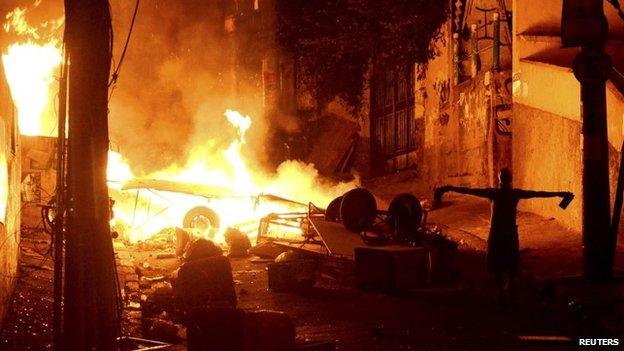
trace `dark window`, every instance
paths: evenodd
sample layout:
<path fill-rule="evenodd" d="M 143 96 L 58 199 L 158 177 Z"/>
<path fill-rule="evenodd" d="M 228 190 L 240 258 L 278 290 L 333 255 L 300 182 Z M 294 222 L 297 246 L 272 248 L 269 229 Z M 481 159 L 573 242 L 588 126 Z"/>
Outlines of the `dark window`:
<path fill-rule="evenodd" d="M 415 150 L 416 144 L 413 136 L 415 128 L 414 111 L 415 106 L 414 91 L 414 77 L 413 64 L 402 70 L 388 70 L 381 68 L 374 69 L 371 85 L 371 137 L 373 158 L 379 162 Z"/>

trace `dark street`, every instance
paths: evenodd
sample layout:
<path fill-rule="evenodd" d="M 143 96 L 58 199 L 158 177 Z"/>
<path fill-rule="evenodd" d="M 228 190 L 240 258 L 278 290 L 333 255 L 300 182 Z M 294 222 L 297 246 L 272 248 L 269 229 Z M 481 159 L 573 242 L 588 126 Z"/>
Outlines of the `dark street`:
<path fill-rule="evenodd" d="M 624 342 L 624 224 L 621 218 L 624 196 L 624 15 L 621 0 L 212 0 L 0 0 L 0 350 L 103 351 L 564 350 L 617 350 Z"/>

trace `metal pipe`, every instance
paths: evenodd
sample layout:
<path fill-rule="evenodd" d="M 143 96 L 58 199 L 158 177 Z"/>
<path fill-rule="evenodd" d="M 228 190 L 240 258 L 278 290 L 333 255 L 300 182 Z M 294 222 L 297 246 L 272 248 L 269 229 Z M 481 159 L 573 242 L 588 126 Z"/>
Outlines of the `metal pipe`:
<path fill-rule="evenodd" d="M 471 28 L 471 35 L 470 39 L 471 47 L 471 78 L 475 78 L 478 73 L 478 46 L 477 29 L 477 25 L 472 23 Z"/>
<path fill-rule="evenodd" d="M 452 51 L 453 55 L 453 79 L 454 85 L 455 85 L 459 84 L 460 78 L 460 72 L 459 45 L 459 34 L 457 33 L 453 33 L 452 39 L 453 47 Z"/>
<path fill-rule="evenodd" d="M 623 140 L 621 151 L 620 149 L 621 156 L 616 191 L 612 216 L 610 235 L 610 239 L 611 241 L 610 245 L 611 249 L 609 253 L 612 257 L 611 260 L 613 260 L 615 253 L 620 222 L 623 202 L 624 202 L 624 142 Z"/>
<path fill-rule="evenodd" d="M 58 127 L 57 134 L 56 195 L 56 215 L 54 221 L 54 277 L 53 324 L 53 342 L 54 350 L 60 351 L 64 349 L 63 344 L 62 322 L 63 308 L 62 300 L 63 298 L 63 264 L 64 216 L 66 196 L 65 195 L 65 161 L 66 157 L 65 150 L 66 103 L 67 93 L 67 57 L 64 53 L 59 87 Z"/>
<path fill-rule="evenodd" d="M 492 68 L 495 72 L 499 70 L 500 58 L 500 25 L 499 14 L 495 13 L 493 16 L 493 59 Z"/>

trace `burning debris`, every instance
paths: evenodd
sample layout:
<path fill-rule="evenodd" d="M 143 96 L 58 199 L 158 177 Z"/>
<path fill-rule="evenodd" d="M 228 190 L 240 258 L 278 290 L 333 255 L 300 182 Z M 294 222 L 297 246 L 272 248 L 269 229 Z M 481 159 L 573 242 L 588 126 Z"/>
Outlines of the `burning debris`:
<path fill-rule="evenodd" d="M 42 22 L 39 26 L 34 26 L 26 20 L 27 9 L 18 7 L 6 15 L 6 21 L 3 26 L 4 31 L 10 36 L 14 36 L 18 39 L 6 49 L 2 48 L 2 59 L 4 66 L 4 73 L 9 85 L 12 98 L 17 108 L 20 133 L 24 135 L 35 135 L 52 136 L 56 134 L 55 106 L 53 97 L 58 89 L 56 82 L 56 77 L 62 61 L 61 45 L 58 34 L 64 23 L 63 17 Z"/>
<path fill-rule="evenodd" d="M 17 295 L 19 324 L 37 308 L 50 309 L 54 320 L 41 319 L 41 335 L 52 329 L 54 349 L 166 349 L 180 343 L 192 350 L 333 350 L 337 343 L 310 340 L 352 340 L 353 349 L 372 348 L 410 349 L 423 340 L 437 340 L 454 350 L 457 336 L 440 327 L 451 317 L 461 320 L 460 344 L 481 336 L 481 325 L 471 317 L 493 309 L 488 295 L 466 294 L 461 279 L 486 253 L 467 253 L 460 245 L 467 236 L 485 248 L 490 265 L 498 246 L 513 250 L 494 259 L 501 293 L 507 284 L 510 298 L 519 255 L 534 252 L 520 249 L 514 203 L 491 188 L 440 187 L 431 202 L 421 199 L 441 182 L 496 186 L 491 175 L 510 166 L 514 144 L 533 146 L 547 138 L 536 128 L 516 134 L 512 142 L 512 114 L 517 97 L 525 108 L 548 108 L 535 94 L 547 63 L 516 78 L 514 64 L 531 65 L 532 58 L 515 57 L 529 49 L 502 50 L 518 41 L 525 46 L 535 39 L 514 41 L 515 31 L 507 2 L 458 1 L 450 6 L 436 0 L 377 2 L 353 0 L 327 7 L 325 2 L 259 1 L 196 1 L 36 0 L 2 3 L 0 154 L 0 229 L 11 248 L 1 250 L 0 265 L 18 267 L 17 276 L 5 274 L 0 297 L 7 295 L 15 278 L 27 286 L 29 273 L 51 273 L 36 283 L 36 294 Z M 583 179 L 570 179 L 597 191 L 584 191 L 583 215 L 605 232 L 611 223 L 610 240 L 584 232 L 586 277 L 611 278 L 624 182 L 624 160 L 618 181 L 613 221 L 609 224 L 608 147 L 612 119 L 605 116 L 622 97 L 603 99 L 611 64 L 602 47 L 608 36 L 571 38 L 579 33 L 567 31 L 583 11 L 565 11 L 570 2 L 564 2 L 564 45 L 585 46 L 572 67 L 581 84 L 583 113 L 597 118 L 579 118 L 585 135 L 596 120 L 602 121 L 598 138 L 582 137 L 580 143 L 600 142 L 600 157 L 584 152 L 581 159 L 597 167 L 584 167 Z M 496 246 L 492 235 L 485 240 L 462 223 L 457 229 L 429 222 L 429 214 L 447 189 L 493 200 L 492 229 L 506 221 Z M 511 187 L 511 169 L 498 181 L 517 198 L 563 195 L 562 208 L 571 202 L 571 193 L 531 192 Z M 408 169 L 409 177 L 391 184 L 383 178 L 361 184 L 356 169 L 369 175 Z M 497 316 L 490 321 L 495 339 L 514 339 L 517 325 L 501 323 Z M 44 241 L 9 233 L 9 226 L 19 227 L 17 211 Z M 556 287 L 546 285 L 540 294 L 549 314 L 558 301 Z M 524 185 L 533 181 L 531 161 L 516 156 Z M 590 13 L 604 29 L 602 2 L 594 2 Z M 486 217 L 479 210 L 454 207 L 462 217 Z M 573 303 L 579 320 L 588 320 L 584 309 Z M 585 69 L 599 58 L 601 73 Z M 541 325 L 549 328 L 564 319 L 557 316 L 554 323 L 545 318 Z M 17 108 L 14 122 L 4 97 Z M 26 163 L 18 191 L 20 162 Z M 591 211 L 591 202 L 601 202 L 602 209 Z M 521 25 L 527 14 L 513 13 Z M 569 181 L 557 174 L 550 183 Z M 32 334 L 33 338 L 49 344 L 45 336 Z M 37 298 L 53 290 L 54 299 Z M 572 147 L 579 141 L 562 134 Z M 437 292 L 457 293 L 451 300 Z M 510 7 L 522 13 L 529 5 Z M 11 327 L 12 336 L 26 328 Z M 571 76 L 567 68 L 556 73 Z"/>
<path fill-rule="evenodd" d="M 279 166 L 275 174 L 259 169 L 255 160 L 259 156 L 248 143 L 248 133 L 252 131 L 255 140 L 262 140 L 261 134 L 267 137 L 266 132 L 253 131 L 254 125 L 262 129 L 265 122 L 258 118 L 252 121 L 250 116 L 228 109 L 221 120 L 215 121 L 225 132 L 191 139 L 186 161 L 176 160 L 163 168 L 137 177 L 129 160 L 123 156 L 123 146 L 132 141 L 123 134 L 115 135 L 118 128 L 113 127 L 112 140 L 123 138 L 119 146 L 122 152 L 110 151 L 108 161 L 108 181 L 110 194 L 116 202 L 115 218 L 111 224 L 122 236 L 133 242 L 143 240 L 165 228 L 180 227 L 208 226 L 201 235 L 222 242 L 225 231 L 230 227 L 245 231 L 246 224 L 249 236 L 254 236 L 254 222 L 272 212 L 285 212 L 293 208 L 281 204 L 252 200 L 262 194 L 271 194 L 305 203 L 310 201 L 322 206 L 336 195 L 358 183 L 333 184 L 322 179 L 313 165 L 291 160 Z M 10 46 L 2 56 L 9 87 L 18 111 L 21 134 L 51 136 L 56 134 L 56 115 L 54 99 L 57 89 L 56 78 L 62 59 L 60 42 L 63 17 L 42 23 L 39 28 L 27 22 L 28 8 L 17 8 L 7 15 L 4 30 L 14 35 L 18 41 Z M 114 107 L 112 117 L 123 112 Z M 195 184 L 199 189 L 189 190 L 189 184 Z M 212 116 L 215 111 L 209 111 L 205 117 Z M 134 134 L 132 139 L 141 138 L 140 134 Z M 166 186 L 175 182 L 173 187 Z"/>
<path fill-rule="evenodd" d="M 255 236 L 258 220 L 269 214 L 304 210 L 308 201 L 324 205 L 336 194 L 356 185 L 356 183 L 331 184 L 320 178 L 313 166 L 290 161 L 279 167 L 275 176 L 250 169 L 241 153 L 241 148 L 245 141 L 245 134 L 251 125 L 251 118 L 234 111 L 226 111 L 226 117 L 238 131 L 238 137 L 220 154 L 205 154 L 208 150 L 200 147 L 195 155 L 190 158 L 185 167 L 174 167 L 139 179 L 133 177 L 125 160 L 112 152 L 109 157 L 109 183 L 116 202 L 114 226 L 129 228 L 128 235 L 131 241 L 143 240 L 159 230 L 168 227 L 180 227 L 200 230 L 201 236 L 223 242 L 225 233 L 230 227 L 245 233 L 251 238 Z M 299 233 L 293 229 L 294 234 Z"/>

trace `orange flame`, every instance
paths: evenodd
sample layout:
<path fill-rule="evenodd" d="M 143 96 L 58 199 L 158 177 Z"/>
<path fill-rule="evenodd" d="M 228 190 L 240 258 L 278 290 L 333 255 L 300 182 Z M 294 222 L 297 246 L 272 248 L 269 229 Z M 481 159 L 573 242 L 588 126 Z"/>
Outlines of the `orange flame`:
<path fill-rule="evenodd" d="M 2 54 L 5 76 L 9 85 L 11 95 L 18 112 L 18 123 L 21 134 L 32 135 L 54 136 L 56 132 L 56 114 L 54 106 L 55 75 L 62 61 L 62 56 L 58 41 L 53 37 L 42 44 L 36 43 L 44 37 L 37 28 L 29 25 L 25 18 L 26 10 L 21 8 L 17 8 L 6 16 L 7 22 L 2 26 L 5 32 L 15 34 L 24 41 L 11 44 Z M 62 25 L 62 19 L 58 19 L 52 27 L 47 21 L 40 26 L 55 29 Z"/>
<path fill-rule="evenodd" d="M 215 241 L 222 242 L 225 230 L 229 227 L 236 227 L 253 237 L 257 232 L 259 219 L 271 213 L 292 212 L 294 207 L 283 202 L 260 201 L 258 195 L 271 194 L 303 203 L 312 202 L 321 207 L 326 206 L 332 199 L 353 187 L 355 183 L 330 184 L 321 178 L 313 165 L 295 161 L 288 161 L 279 166 L 276 174 L 268 174 L 250 167 L 241 152 L 246 143 L 245 136 L 252 124 L 252 118 L 232 110 L 226 110 L 224 116 L 237 133 L 227 148 L 216 150 L 214 141 L 210 140 L 194 146 L 184 166 L 175 165 L 149 175 L 144 178 L 199 184 L 227 189 L 230 195 L 210 197 L 191 195 L 178 192 L 155 191 L 154 189 L 122 190 L 124 184 L 136 178 L 131 169 L 129 162 L 119 153 L 110 150 L 107 169 L 110 193 L 115 200 L 113 227 L 133 242 L 146 239 L 165 228 L 188 226 L 188 220 L 184 219 L 192 208 L 208 209 L 218 217 L 219 227 L 214 222 L 212 229 L 198 234 L 214 237 Z M 38 27 L 30 26 L 26 20 L 26 10 L 17 8 L 7 16 L 3 29 L 24 39 L 2 50 L 2 59 L 12 98 L 18 110 L 19 127 L 22 134 L 52 136 L 56 134 L 56 113 L 54 109 L 55 75 L 62 60 L 62 53 L 55 36 L 43 35 L 41 29 L 58 29 L 63 20 L 42 24 Z M 282 230 L 284 235 L 301 233 L 297 228 Z M 306 210 L 300 206 L 297 210 Z"/>
<path fill-rule="evenodd" d="M 116 225 L 122 227 L 126 224 L 130 241 L 144 240 L 162 228 L 183 226 L 183 219 L 190 209 L 197 207 L 209 208 L 217 214 L 220 220 L 220 226 L 214 237 L 215 241 L 222 241 L 225 230 L 229 227 L 239 228 L 253 237 L 257 234 L 258 220 L 268 214 L 307 210 L 301 206 L 292 206 L 281 202 L 257 201 L 257 196 L 263 194 L 271 194 L 303 203 L 314 202 L 317 206 L 324 207 L 334 198 L 354 187 L 355 183 L 331 184 L 322 180 L 313 165 L 291 160 L 283 163 L 278 169 L 276 175 L 267 175 L 262 172 L 250 170 L 241 153 L 241 147 L 245 142 L 245 134 L 252 124 L 251 118 L 232 110 L 226 110 L 225 116 L 239 134 L 222 153 L 221 157 L 212 150 L 210 141 L 203 145 L 197 145 L 193 150 L 186 165 L 182 168 L 174 167 L 154 173 L 146 178 L 178 181 L 224 187 L 231 191 L 232 196 L 208 199 L 203 197 L 176 193 L 152 192 L 142 189 L 139 197 L 135 191 L 130 196 L 128 191 L 116 192 Z M 133 177 L 125 160 L 120 155 L 110 152 L 109 157 L 109 180 L 128 180 Z M 281 234 L 300 235 L 300 229 L 283 229 Z"/>

